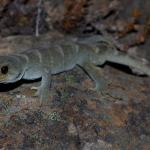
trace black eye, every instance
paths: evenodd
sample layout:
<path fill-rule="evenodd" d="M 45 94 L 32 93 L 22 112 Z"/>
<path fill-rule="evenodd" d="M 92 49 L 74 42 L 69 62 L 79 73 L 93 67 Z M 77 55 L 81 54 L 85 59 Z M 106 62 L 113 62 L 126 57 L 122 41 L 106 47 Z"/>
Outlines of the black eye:
<path fill-rule="evenodd" d="M 8 66 L 4 66 L 2 67 L 1 68 L 1 73 L 3 74 L 7 74 L 8 72 Z"/>

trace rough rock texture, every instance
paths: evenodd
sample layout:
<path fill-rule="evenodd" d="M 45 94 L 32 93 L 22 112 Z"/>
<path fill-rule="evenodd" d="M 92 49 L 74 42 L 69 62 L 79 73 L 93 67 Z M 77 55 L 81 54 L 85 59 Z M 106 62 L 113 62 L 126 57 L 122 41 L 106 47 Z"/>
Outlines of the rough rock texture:
<path fill-rule="evenodd" d="M 48 105 L 41 108 L 37 102 L 38 98 L 33 96 L 34 92 L 30 88 L 39 84 L 38 82 L 34 83 L 21 81 L 15 84 L 4 85 L 0 85 L 0 150 L 91 150 L 150 150 L 150 78 L 136 76 L 131 73 L 128 68 L 122 66 L 109 64 L 104 67 L 104 74 L 109 83 L 108 89 L 107 93 L 101 94 L 91 89 L 95 85 L 80 68 L 76 68 L 68 72 L 57 75 L 53 77 L 53 85 L 51 90 L 54 96 L 50 98 Z M 150 43 L 149 37 L 150 29 L 150 1 L 148 0 L 89 0 L 44 0 L 41 7 L 42 10 L 40 19 L 39 28 L 40 33 L 56 29 L 66 34 L 87 36 L 95 34 L 106 34 L 118 42 L 123 44 L 122 49 L 133 55 L 138 55 L 142 58 L 150 60 L 150 53 L 149 49 Z M 22 50 L 29 46 L 33 47 L 37 44 L 28 42 L 24 44 L 18 41 L 18 46 L 16 49 L 10 37 L 7 38 L 11 40 L 7 43 L 3 36 L 18 34 L 35 35 L 35 28 L 38 5 L 39 0 L 0 0 L 0 33 L 1 37 L 0 42 L 0 53 L 7 52 L 14 52 Z M 55 32 L 52 37 L 58 39 L 58 34 Z"/>
<path fill-rule="evenodd" d="M 57 150 L 61 149 L 72 150 L 76 150 L 80 149 L 85 150 L 93 150 L 104 149 L 108 150 L 117 149 L 143 149 L 148 150 L 150 146 L 150 121 L 150 104 L 149 102 L 150 94 L 149 90 L 150 86 L 150 79 L 130 75 L 107 66 L 105 68 L 105 75 L 110 83 L 111 83 L 108 89 L 108 94 L 101 95 L 95 91 L 89 90 L 94 86 L 93 83 L 84 72 L 77 68 L 72 71 L 58 75 L 54 77 L 52 90 L 53 96 L 50 100 L 48 105 L 40 108 L 36 98 L 33 95 L 33 91 L 30 90 L 31 86 L 39 84 L 38 83 L 32 84 L 30 83 L 22 85 L 8 92 L 1 92 L 0 115 L 1 122 L 0 123 L 0 149 L 48 149 Z"/>

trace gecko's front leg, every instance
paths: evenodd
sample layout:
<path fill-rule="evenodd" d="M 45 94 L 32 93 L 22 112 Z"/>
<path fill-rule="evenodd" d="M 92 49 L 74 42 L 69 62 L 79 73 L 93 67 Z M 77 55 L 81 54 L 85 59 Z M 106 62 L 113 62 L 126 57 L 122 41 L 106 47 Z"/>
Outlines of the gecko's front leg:
<path fill-rule="evenodd" d="M 42 76 L 41 84 L 38 88 L 38 92 L 37 90 L 36 95 L 38 95 L 40 98 L 40 105 L 47 104 L 48 101 L 50 97 L 50 90 L 52 78 L 51 70 L 50 72 L 48 69 L 43 69 Z"/>
<path fill-rule="evenodd" d="M 82 65 L 82 66 L 89 75 L 95 82 L 96 85 L 94 89 L 98 91 L 103 92 L 104 89 L 106 88 L 107 84 L 105 80 L 102 76 L 103 74 L 103 70 L 99 67 L 98 67 L 93 64 L 90 64 L 89 63 Z"/>

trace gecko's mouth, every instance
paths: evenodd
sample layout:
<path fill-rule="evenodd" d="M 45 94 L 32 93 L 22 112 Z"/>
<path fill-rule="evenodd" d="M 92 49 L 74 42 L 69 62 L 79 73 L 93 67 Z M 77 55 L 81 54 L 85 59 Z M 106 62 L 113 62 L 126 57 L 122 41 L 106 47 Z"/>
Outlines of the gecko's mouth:
<path fill-rule="evenodd" d="M 0 83 L 5 83 L 3 82 L 7 81 L 7 76 L 5 75 L 0 75 Z"/>
<path fill-rule="evenodd" d="M 13 79 L 7 82 L 8 83 L 12 83 L 18 81 L 23 77 L 24 73 L 18 73 L 18 75 Z"/>
<path fill-rule="evenodd" d="M 3 75 L 0 76 L 0 83 L 4 83 L 2 84 L 8 83 L 12 83 L 18 81 L 22 78 L 24 73 L 18 73 L 18 75 L 13 78 L 9 78 L 9 75 L 6 76 L 5 74 L 5 76 Z"/>

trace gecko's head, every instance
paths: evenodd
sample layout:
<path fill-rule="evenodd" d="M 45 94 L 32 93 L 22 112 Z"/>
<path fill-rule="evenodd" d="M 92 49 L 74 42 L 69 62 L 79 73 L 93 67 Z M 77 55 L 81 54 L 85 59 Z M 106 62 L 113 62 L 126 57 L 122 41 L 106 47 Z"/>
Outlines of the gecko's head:
<path fill-rule="evenodd" d="M 23 75 L 22 66 L 20 62 L 17 58 L 9 56 L 0 56 L 0 83 L 7 83 L 14 82 L 20 80 Z"/>

